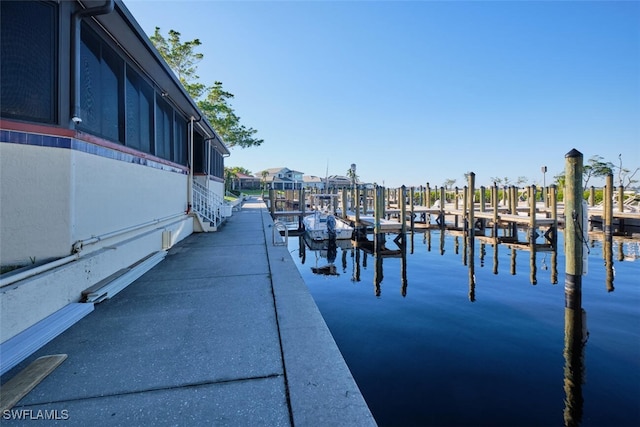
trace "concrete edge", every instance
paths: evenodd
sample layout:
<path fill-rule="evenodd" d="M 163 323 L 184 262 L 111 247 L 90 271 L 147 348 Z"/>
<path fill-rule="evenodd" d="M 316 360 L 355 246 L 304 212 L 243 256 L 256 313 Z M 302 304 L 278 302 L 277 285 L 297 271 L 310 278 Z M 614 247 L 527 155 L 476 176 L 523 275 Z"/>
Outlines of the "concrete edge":
<path fill-rule="evenodd" d="M 370 410 L 359 389 L 338 347 L 294 262 L 287 246 L 273 246 L 273 221 L 265 206 L 261 209 L 264 235 L 271 272 L 271 277 L 280 332 L 284 364 L 288 385 L 290 402 L 294 425 L 299 426 L 331 425 L 336 426 L 373 426 L 377 425 Z"/>

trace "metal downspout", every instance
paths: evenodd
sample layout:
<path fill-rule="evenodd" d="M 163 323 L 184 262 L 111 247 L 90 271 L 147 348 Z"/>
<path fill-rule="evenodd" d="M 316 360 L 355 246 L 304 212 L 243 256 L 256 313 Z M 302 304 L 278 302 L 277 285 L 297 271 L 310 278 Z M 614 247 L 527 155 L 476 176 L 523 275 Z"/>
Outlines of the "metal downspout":
<path fill-rule="evenodd" d="M 189 148 L 189 173 L 187 193 L 187 201 L 188 205 L 187 208 L 187 212 L 191 212 L 192 207 L 193 203 L 193 182 L 194 176 L 193 171 L 194 151 L 193 147 L 194 135 L 194 119 L 193 115 L 190 119 L 190 125 Z"/>
<path fill-rule="evenodd" d="M 71 120 L 76 124 L 83 122 L 80 116 L 80 71 L 81 67 L 80 60 L 81 30 L 81 19 L 88 16 L 94 16 L 111 13 L 114 9 L 114 0 L 107 0 L 103 6 L 78 10 L 72 14 L 72 46 L 71 46 L 73 62 L 72 75 L 73 99 L 74 97 L 72 116 Z"/>

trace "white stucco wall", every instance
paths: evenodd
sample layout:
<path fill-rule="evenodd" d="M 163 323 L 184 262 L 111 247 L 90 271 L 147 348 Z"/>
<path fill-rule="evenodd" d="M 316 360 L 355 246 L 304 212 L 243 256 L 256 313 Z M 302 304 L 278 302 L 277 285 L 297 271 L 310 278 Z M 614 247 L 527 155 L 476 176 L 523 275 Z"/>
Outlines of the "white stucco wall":
<path fill-rule="evenodd" d="M 93 236 L 108 233 L 139 224 L 187 211 L 187 185 L 188 175 L 110 159 L 74 150 L 72 157 L 72 163 L 74 171 L 74 186 L 71 190 L 73 194 L 73 218 L 72 241 L 88 239 Z"/>
<path fill-rule="evenodd" d="M 17 144 L 0 143 L 0 217 L 2 221 L 0 225 L 0 258 L 2 265 L 19 264 L 26 264 L 69 255 L 72 245 L 70 230 L 72 217 L 70 188 L 72 180 L 73 169 L 71 165 L 72 151 L 64 149 Z"/>
<path fill-rule="evenodd" d="M 0 203 L 1 215 L 0 254 L 2 265 L 30 263 L 30 257 L 35 257 L 37 263 L 42 260 L 69 256 L 74 242 L 100 236 L 100 241 L 84 244 L 79 260 L 0 288 L 0 343 L 8 339 L 68 304 L 80 300 L 82 291 L 114 273 L 133 264 L 152 253 L 163 250 L 163 232 L 171 231 L 171 246 L 193 232 L 193 218 L 186 215 L 188 174 L 122 161 L 70 149 L 8 143 L 0 143 Z M 128 230 L 110 238 L 104 234 Z"/>

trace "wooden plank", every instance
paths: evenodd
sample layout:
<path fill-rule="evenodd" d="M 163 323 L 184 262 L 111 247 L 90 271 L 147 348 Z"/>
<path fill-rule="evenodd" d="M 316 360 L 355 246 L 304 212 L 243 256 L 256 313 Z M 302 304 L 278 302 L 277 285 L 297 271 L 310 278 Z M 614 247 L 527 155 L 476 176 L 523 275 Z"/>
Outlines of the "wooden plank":
<path fill-rule="evenodd" d="M 37 359 L 14 377 L 3 385 L 0 391 L 0 412 L 11 409 L 16 404 L 62 363 L 67 357 L 66 353 L 53 355 L 43 356 Z"/>

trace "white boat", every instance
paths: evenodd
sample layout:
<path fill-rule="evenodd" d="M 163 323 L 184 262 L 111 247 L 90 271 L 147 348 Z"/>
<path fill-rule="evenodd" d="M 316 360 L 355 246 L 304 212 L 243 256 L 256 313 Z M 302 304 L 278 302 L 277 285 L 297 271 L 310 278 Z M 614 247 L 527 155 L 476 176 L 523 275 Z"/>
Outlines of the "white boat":
<path fill-rule="evenodd" d="M 354 228 L 342 220 L 329 213 L 316 210 L 313 214 L 305 216 L 303 219 L 303 223 L 305 230 L 310 239 L 317 241 L 326 240 L 333 238 L 337 240 L 347 239 L 351 239 Z"/>

